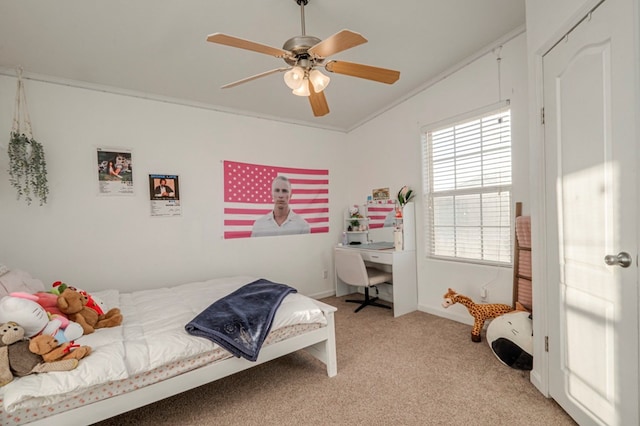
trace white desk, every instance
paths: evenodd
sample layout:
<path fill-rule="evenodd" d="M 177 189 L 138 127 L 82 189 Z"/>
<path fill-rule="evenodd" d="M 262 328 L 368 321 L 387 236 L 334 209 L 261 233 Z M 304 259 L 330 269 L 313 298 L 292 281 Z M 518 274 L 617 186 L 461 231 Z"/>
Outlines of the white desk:
<path fill-rule="evenodd" d="M 375 263 L 385 265 L 390 265 L 393 276 L 393 283 L 392 287 L 393 299 L 393 306 L 394 318 L 416 310 L 417 310 L 417 277 L 416 254 L 415 250 L 396 251 L 392 249 L 386 250 L 376 250 L 368 249 L 365 245 L 357 247 L 349 246 L 337 246 L 334 251 L 346 250 L 353 251 L 358 251 L 364 260 L 368 263 Z M 334 271 L 336 287 L 336 296 L 339 297 L 357 292 L 357 287 L 349 285 L 340 280 Z"/>

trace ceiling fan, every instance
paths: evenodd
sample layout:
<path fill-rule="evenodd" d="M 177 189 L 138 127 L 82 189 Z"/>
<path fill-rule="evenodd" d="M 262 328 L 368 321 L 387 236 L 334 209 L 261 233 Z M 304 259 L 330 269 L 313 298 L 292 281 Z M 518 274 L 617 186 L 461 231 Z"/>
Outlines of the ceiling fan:
<path fill-rule="evenodd" d="M 313 36 L 306 35 L 305 30 L 304 7 L 310 0 L 293 0 L 300 6 L 301 14 L 302 35 L 291 38 L 285 42 L 282 49 L 220 33 L 215 33 L 208 36 L 206 41 L 229 46 L 249 50 L 283 59 L 290 66 L 278 68 L 248 77 L 225 85 L 220 88 L 230 88 L 263 77 L 280 72 L 285 72 L 284 77 L 285 82 L 295 95 L 308 97 L 314 116 L 319 117 L 329 113 L 329 108 L 323 91 L 331 79 L 316 68 L 324 67 L 326 71 L 370 80 L 383 83 L 392 84 L 399 79 L 401 72 L 347 61 L 327 60 L 328 57 L 340 52 L 367 42 L 361 34 L 346 29 L 338 32 L 323 40 Z"/>

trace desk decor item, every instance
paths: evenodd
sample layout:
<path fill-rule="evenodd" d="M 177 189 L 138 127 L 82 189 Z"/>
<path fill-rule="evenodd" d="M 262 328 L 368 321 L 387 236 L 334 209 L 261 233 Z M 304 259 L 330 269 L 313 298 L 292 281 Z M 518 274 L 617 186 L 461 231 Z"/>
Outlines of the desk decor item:
<path fill-rule="evenodd" d="M 17 191 L 17 200 L 23 196 L 29 206 L 32 201 L 32 196 L 37 197 L 41 206 L 46 203 L 49 192 L 48 186 L 46 164 L 43 146 L 34 139 L 27 108 L 21 69 L 19 67 L 14 117 L 8 149 L 9 161 L 9 179 L 11 184 Z"/>
<path fill-rule="evenodd" d="M 402 251 L 404 246 L 403 239 L 403 233 L 401 225 L 400 227 L 396 227 L 394 231 L 394 247 L 396 251 Z"/>
<path fill-rule="evenodd" d="M 412 200 L 415 195 L 412 189 L 405 185 L 399 191 L 397 197 L 398 203 L 401 209 L 406 203 L 407 203 Z"/>
<path fill-rule="evenodd" d="M 363 219 L 363 215 L 359 213 L 359 206 L 355 205 L 349 209 L 350 216 L 352 219 L 350 222 L 353 231 L 362 231 L 366 230 L 366 226 L 363 222 L 362 224 L 360 219 Z"/>

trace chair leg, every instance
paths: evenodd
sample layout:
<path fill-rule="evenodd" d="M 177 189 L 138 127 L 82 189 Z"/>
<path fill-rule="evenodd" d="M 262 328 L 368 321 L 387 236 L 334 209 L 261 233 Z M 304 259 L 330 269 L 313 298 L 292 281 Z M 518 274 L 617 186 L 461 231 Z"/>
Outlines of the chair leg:
<path fill-rule="evenodd" d="M 367 306 L 375 306 L 389 309 L 393 308 L 390 306 L 378 303 L 376 301 L 380 299 L 377 296 L 370 299 L 369 291 L 369 287 L 365 287 L 365 296 L 364 300 L 346 300 L 346 302 L 353 303 L 358 303 L 361 305 L 353 312 L 358 312 L 362 309 Z"/>

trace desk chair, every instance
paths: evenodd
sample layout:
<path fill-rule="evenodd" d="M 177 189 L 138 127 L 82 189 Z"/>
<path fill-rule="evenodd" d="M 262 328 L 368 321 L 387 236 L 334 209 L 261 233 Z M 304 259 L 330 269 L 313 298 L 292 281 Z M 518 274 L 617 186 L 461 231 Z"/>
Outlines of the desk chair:
<path fill-rule="evenodd" d="M 358 251 L 338 250 L 335 254 L 335 262 L 336 274 L 344 283 L 355 286 L 364 287 L 365 295 L 364 300 L 346 300 L 346 302 L 357 303 L 361 305 L 354 311 L 357 312 L 369 305 L 391 309 L 391 306 L 384 305 L 376 302 L 378 297 L 371 298 L 369 292 L 370 287 L 374 287 L 378 284 L 390 282 L 392 278 L 392 274 L 375 268 L 367 267 Z"/>

